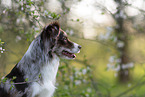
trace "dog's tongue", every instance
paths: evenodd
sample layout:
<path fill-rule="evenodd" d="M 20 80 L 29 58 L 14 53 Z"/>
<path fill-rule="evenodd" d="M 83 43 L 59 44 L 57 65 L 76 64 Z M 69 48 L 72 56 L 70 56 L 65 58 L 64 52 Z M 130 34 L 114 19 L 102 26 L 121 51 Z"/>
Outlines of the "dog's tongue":
<path fill-rule="evenodd" d="M 77 56 L 75 54 L 67 52 L 68 51 L 63 51 L 62 54 L 67 56 L 71 58 L 75 58 Z"/>

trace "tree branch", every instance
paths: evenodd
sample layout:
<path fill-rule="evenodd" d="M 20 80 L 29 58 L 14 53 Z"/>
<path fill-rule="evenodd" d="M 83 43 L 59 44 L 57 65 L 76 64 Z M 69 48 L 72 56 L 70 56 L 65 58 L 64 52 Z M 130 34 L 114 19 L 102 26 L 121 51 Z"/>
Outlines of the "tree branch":
<path fill-rule="evenodd" d="M 136 9 L 145 14 L 145 10 L 144 10 L 132 5 L 133 4 L 129 4 L 126 0 L 125 5 L 128 6 L 129 6 Z"/>

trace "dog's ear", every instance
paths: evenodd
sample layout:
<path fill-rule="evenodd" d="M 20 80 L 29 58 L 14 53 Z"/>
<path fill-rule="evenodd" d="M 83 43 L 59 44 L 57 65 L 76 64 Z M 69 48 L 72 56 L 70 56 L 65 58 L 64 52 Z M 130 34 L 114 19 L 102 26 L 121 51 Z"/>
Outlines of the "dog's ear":
<path fill-rule="evenodd" d="M 42 34 L 44 39 L 48 40 L 53 38 L 54 39 L 58 36 L 60 27 L 58 22 L 54 22 L 52 23 L 51 23 L 44 28 Z"/>
<path fill-rule="evenodd" d="M 47 53 L 48 51 L 48 50 L 52 49 L 54 46 L 56 42 L 57 36 L 59 35 L 60 31 L 59 32 L 60 28 L 60 27 L 58 22 L 55 22 L 51 23 L 44 28 L 41 34 L 41 38 L 44 48 L 46 51 Z"/>

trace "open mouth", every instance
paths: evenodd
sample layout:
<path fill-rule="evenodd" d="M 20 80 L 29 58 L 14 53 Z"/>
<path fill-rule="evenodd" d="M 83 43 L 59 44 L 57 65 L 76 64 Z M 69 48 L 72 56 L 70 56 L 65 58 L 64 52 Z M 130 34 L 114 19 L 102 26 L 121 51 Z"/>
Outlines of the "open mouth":
<path fill-rule="evenodd" d="M 63 50 L 62 53 L 64 55 L 70 58 L 75 58 L 77 56 L 73 53 L 71 53 L 67 51 Z"/>

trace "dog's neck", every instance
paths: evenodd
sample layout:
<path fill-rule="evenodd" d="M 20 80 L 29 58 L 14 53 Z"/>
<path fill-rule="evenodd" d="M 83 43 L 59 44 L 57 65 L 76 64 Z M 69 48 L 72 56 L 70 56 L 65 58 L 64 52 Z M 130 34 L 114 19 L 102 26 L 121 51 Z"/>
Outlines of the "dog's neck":
<path fill-rule="evenodd" d="M 28 79 L 30 81 L 37 81 L 41 76 L 42 81 L 55 80 L 55 79 L 57 72 L 59 64 L 59 58 L 58 56 L 54 54 L 53 57 L 50 58 L 50 57 L 47 52 L 46 54 L 45 54 L 42 49 L 40 45 L 41 45 L 40 42 L 40 37 L 37 37 L 31 44 L 28 49 L 27 51 L 21 60 L 18 64 L 18 68 L 25 73 L 25 79 Z"/>
<path fill-rule="evenodd" d="M 45 83 L 47 81 L 55 81 L 56 75 L 58 70 L 59 62 L 59 58 L 55 55 L 54 55 L 52 60 L 51 60 L 41 68 L 40 72 L 41 72 L 42 81 Z"/>

